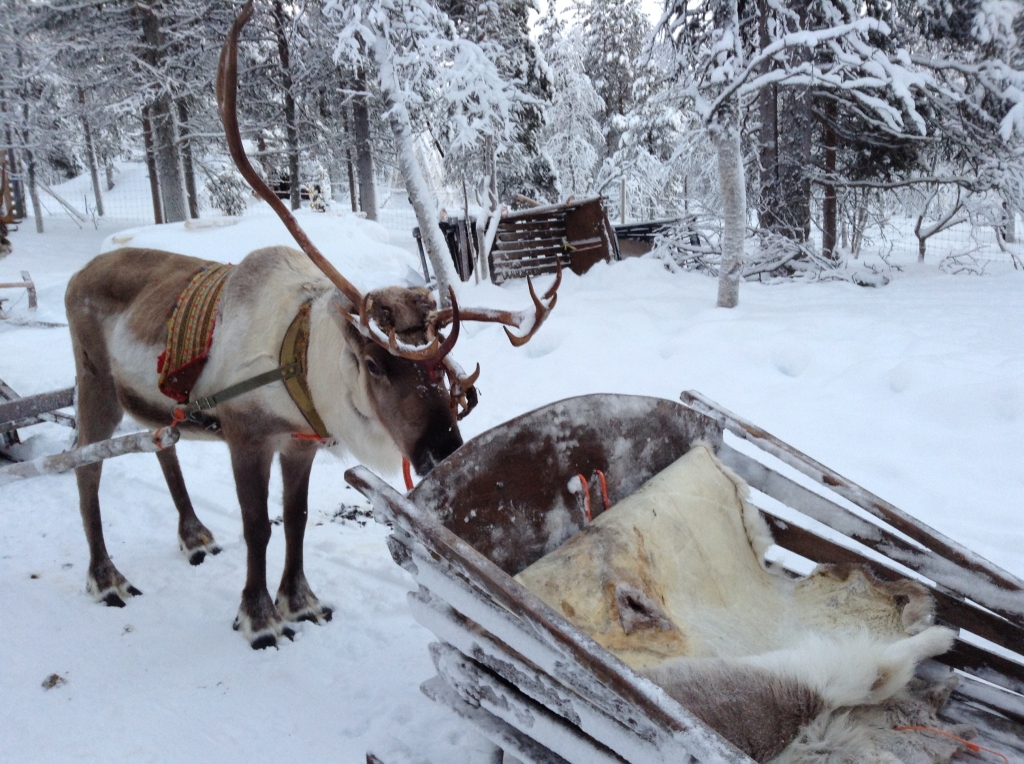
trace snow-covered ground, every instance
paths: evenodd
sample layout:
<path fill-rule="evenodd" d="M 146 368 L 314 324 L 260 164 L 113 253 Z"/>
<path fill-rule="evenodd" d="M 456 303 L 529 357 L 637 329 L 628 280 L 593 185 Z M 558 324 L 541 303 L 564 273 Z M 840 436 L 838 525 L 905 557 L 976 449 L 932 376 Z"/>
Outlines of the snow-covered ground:
<path fill-rule="evenodd" d="M 421 696 L 417 685 L 434 674 L 425 647 L 432 637 L 409 617 L 404 596 L 412 581 L 389 559 L 383 527 L 344 519 L 342 510 L 365 504 L 342 478 L 345 465 L 324 454 L 317 459 L 311 486 L 305 563 L 312 587 L 336 612 L 330 625 L 300 625 L 296 640 L 276 650 L 254 652 L 231 627 L 244 577 L 245 550 L 227 451 L 222 444 L 185 442 L 178 449 L 197 512 L 225 550 L 194 569 L 176 548 L 176 514 L 153 456 L 127 456 L 106 463 L 101 495 L 107 544 L 120 570 L 146 594 L 119 610 L 94 604 L 84 590 L 87 552 L 73 475 L 44 477 L 0 489 L 0 761 L 361 761 L 367 749 L 407 752 L 409 762 L 470 762 L 483 750 L 476 735 Z M 1024 576 L 1024 274 L 994 262 L 985 276 L 950 276 L 912 262 L 914 247 L 906 247 L 903 271 L 884 289 L 867 289 L 847 284 L 743 285 L 737 310 L 715 309 L 716 282 L 694 274 L 670 274 L 656 261 L 641 259 L 598 266 L 583 278 L 566 273 L 557 308 L 536 338 L 520 350 L 511 347 L 498 326 L 466 325 L 455 354 L 466 369 L 481 362 L 480 405 L 462 424 L 467 437 L 559 398 L 593 392 L 637 393 L 676 399 L 681 390 L 695 388 L 1019 576 Z M 12 236 L 16 252 L 0 262 L 0 282 L 29 269 L 39 288 L 39 319 L 63 321 L 63 291 L 70 275 L 103 249 L 122 243 L 162 247 L 232 262 L 259 245 L 291 242 L 284 228 L 262 213 L 230 226 L 140 228 L 138 222 L 109 220 L 80 228 L 64 214 L 54 214 L 40 237 L 29 222 Z M 332 260 L 362 288 L 412 277 L 418 266 L 408 227 L 390 230 L 346 216 L 302 214 L 302 222 Z M 23 395 L 71 385 L 74 371 L 67 329 L 25 327 L 4 320 L 0 324 L 0 377 Z M 463 305 L 527 306 L 526 284 L 465 285 L 458 292 Z M 66 431 L 54 424 L 23 430 L 26 452 L 45 453 L 66 446 Z M 283 561 L 283 534 L 276 528 L 268 553 L 272 592 Z M 26 299 L 7 291 L 14 317 L 26 317 Z M 272 516 L 280 515 L 280 480 L 274 476 Z M 54 673 L 65 681 L 48 691 L 40 685 Z"/>

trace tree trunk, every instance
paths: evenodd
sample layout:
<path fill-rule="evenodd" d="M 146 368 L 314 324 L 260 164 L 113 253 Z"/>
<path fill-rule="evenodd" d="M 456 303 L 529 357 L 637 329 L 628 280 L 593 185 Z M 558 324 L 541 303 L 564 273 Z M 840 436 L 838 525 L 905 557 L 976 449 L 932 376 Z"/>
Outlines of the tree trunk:
<path fill-rule="evenodd" d="M 82 108 L 81 118 L 84 134 L 86 151 L 98 216 L 104 217 L 104 210 L 99 178 L 99 174 L 90 125 L 86 111 L 86 99 L 84 90 L 80 86 L 77 88 L 79 103 Z"/>
<path fill-rule="evenodd" d="M 351 149 L 346 148 L 346 164 L 351 207 L 353 212 L 358 212 L 358 203 L 356 183 L 354 168 L 351 153 Z"/>
<path fill-rule="evenodd" d="M 759 149 L 760 179 L 758 215 L 759 225 L 764 230 L 776 230 L 778 226 L 778 212 L 780 208 L 778 168 L 778 89 L 774 83 L 761 88 L 757 96 L 760 121 Z M 759 43 L 762 50 L 771 43 L 768 27 L 768 22 L 771 10 L 767 0 L 758 0 L 758 21 Z M 761 66 L 761 74 L 765 74 L 771 70 L 774 65 L 771 59 L 766 59 Z"/>
<path fill-rule="evenodd" d="M 164 223 L 183 222 L 187 216 L 178 149 L 177 133 L 170 95 L 165 91 L 158 91 L 149 110 L 159 188 L 163 203 Z M 155 69 L 159 69 L 162 40 L 159 17 L 152 9 L 146 7 L 142 14 L 142 23 L 148 63 Z"/>
<path fill-rule="evenodd" d="M 153 146 L 152 127 L 149 117 L 149 107 L 143 107 L 142 114 L 142 121 L 145 152 L 145 159 L 148 172 L 151 194 L 154 211 L 155 224 L 163 224 L 162 205 Z"/>
<path fill-rule="evenodd" d="M 402 91 L 394 67 L 396 52 L 384 34 L 377 34 L 374 41 L 373 56 L 377 65 L 386 108 L 395 142 L 400 167 L 409 196 L 409 200 L 415 212 L 423 243 L 436 277 L 440 303 L 444 308 L 450 305 L 449 291 L 452 280 L 449 265 L 451 259 L 439 226 L 437 203 L 431 192 L 416 155 L 414 135 L 406 103 L 401 98 Z"/>
<path fill-rule="evenodd" d="M 277 45 L 281 67 L 282 84 L 284 92 L 284 108 L 290 184 L 290 202 L 292 210 L 298 210 L 301 205 L 301 191 L 299 173 L 299 149 L 295 102 L 293 94 L 293 82 L 290 69 L 290 55 L 285 16 L 282 0 L 274 0 L 274 16 Z"/>
<path fill-rule="evenodd" d="M 36 182 L 36 167 L 33 153 L 29 150 L 24 150 L 27 171 L 29 192 L 32 204 L 35 221 L 35 226 L 37 233 L 44 234 L 44 227 L 42 217 L 42 207 Z M 26 134 L 26 144 L 28 137 Z"/>
<path fill-rule="evenodd" d="M 110 191 L 116 186 L 113 178 L 114 170 L 113 163 L 109 155 L 104 155 L 104 165 L 106 184 L 106 190 Z"/>
<path fill-rule="evenodd" d="M 812 106 L 809 88 L 801 86 L 786 86 L 780 88 L 780 96 L 778 184 L 779 193 L 775 201 L 778 211 L 777 232 L 796 242 L 805 242 L 809 239 L 811 225 L 810 184 L 807 173 L 811 160 L 811 132 L 813 128 Z"/>
<path fill-rule="evenodd" d="M 378 216 L 369 114 L 367 102 L 365 76 L 360 74 L 357 80 L 356 88 L 361 92 L 353 97 L 352 104 L 353 125 L 356 153 L 356 170 L 359 188 L 359 206 L 369 220 L 377 220 Z M 405 119 L 409 120 L 406 112 Z"/>
<path fill-rule="evenodd" d="M 717 153 L 717 160 L 723 209 L 722 255 L 719 282 L 717 307 L 733 308 L 738 304 L 739 284 L 742 274 L 746 228 L 746 192 L 737 106 L 734 102 L 722 106 L 710 131 Z"/>
<path fill-rule="evenodd" d="M 191 145 L 191 138 L 189 134 L 189 122 L 187 106 L 182 98 L 177 103 L 178 118 L 181 132 L 181 155 L 189 214 L 192 219 L 199 219 L 199 209 Z"/>
<path fill-rule="evenodd" d="M 1011 243 L 1016 243 L 1015 211 L 1004 199 L 1003 204 L 1003 208 L 1005 216 L 1005 222 L 1003 226 L 1003 237 L 1006 242 Z"/>
<path fill-rule="evenodd" d="M 832 125 L 836 111 L 835 103 L 830 98 L 825 107 L 826 124 L 824 129 L 825 171 L 828 181 L 824 187 L 824 193 L 822 217 L 822 251 L 825 258 L 834 261 L 839 259 L 836 251 L 838 214 L 837 186 L 833 183 L 836 170 L 837 137 Z"/>

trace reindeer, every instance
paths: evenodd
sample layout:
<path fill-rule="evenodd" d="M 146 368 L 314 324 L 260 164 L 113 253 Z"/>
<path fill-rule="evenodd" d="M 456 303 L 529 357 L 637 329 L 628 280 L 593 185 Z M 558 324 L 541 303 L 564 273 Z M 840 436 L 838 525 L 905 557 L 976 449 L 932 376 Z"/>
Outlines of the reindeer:
<path fill-rule="evenodd" d="M 529 285 L 534 311 L 460 310 L 452 292 L 452 307 L 439 311 L 429 290 L 389 287 L 362 294 L 324 259 L 285 207 L 248 164 L 239 135 L 235 110 L 237 38 L 251 11 L 251 2 L 239 15 L 225 43 L 218 72 L 218 100 L 232 157 L 256 192 L 278 212 L 306 254 L 285 246 L 254 250 L 226 273 L 205 362 L 182 406 L 161 392 L 156 360 L 165 349 L 169 319 L 180 296 L 196 275 L 218 264 L 196 258 L 147 249 L 121 249 L 94 259 L 70 279 L 65 300 L 76 366 L 79 441 L 82 446 L 110 437 L 125 412 L 146 426 L 178 426 L 183 437 L 216 438 L 228 444 L 247 548 L 247 575 L 235 626 L 257 650 L 294 635 L 289 623 L 330 621 L 331 611 L 313 594 L 302 568 L 309 474 L 317 447 L 333 436 L 330 447 L 383 470 L 395 470 L 404 457 L 421 476 L 463 443 L 457 423 L 475 405 L 478 368 L 467 377 L 450 357 L 462 320 L 498 321 L 516 346 L 530 340 L 554 305 L 561 272 L 542 301 Z M 113 565 L 104 544 L 98 495 L 102 462 L 76 469 L 82 516 L 90 551 L 87 589 L 97 600 L 118 608 L 140 593 Z M 156 454 L 179 515 L 178 544 L 193 565 L 220 551 L 212 534 L 197 518 L 185 486 L 174 447 Z M 271 600 L 266 581 L 266 550 L 271 533 L 267 501 L 273 454 L 280 454 L 286 558 L 276 599 Z M 303 336 L 291 364 L 280 363 L 289 336 Z"/>

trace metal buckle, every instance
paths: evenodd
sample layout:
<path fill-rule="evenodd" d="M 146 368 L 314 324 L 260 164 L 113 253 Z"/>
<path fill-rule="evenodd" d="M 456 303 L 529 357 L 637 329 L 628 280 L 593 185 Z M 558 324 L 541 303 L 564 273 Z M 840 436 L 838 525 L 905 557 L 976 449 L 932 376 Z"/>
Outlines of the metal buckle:
<path fill-rule="evenodd" d="M 211 409 L 217 405 L 215 399 L 211 397 L 198 398 L 192 405 L 198 411 L 203 411 Z"/>

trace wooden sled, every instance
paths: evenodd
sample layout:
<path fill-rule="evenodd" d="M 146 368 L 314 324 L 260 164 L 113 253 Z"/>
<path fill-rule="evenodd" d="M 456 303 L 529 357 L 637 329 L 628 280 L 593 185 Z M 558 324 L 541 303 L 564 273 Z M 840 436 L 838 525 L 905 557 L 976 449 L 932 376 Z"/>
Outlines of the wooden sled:
<path fill-rule="evenodd" d="M 74 406 L 74 387 L 30 396 L 22 397 L 0 379 L 0 486 L 40 475 L 63 473 L 84 465 L 130 453 L 153 452 L 170 447 L 176 443 L 180 434 L 176 428 L 167 427 L 154 431 L 144 431 L 105 440 L 57 454 L 24 461 L 13 454 L 10 447 L 20 443 L 18 429 L 45 422 L 53 422 L 76 429 L 75 417 L 59 410 Z"/>
<path fill-rule="evenodd" d="M 430 647 L 438 675 L 420 686 L 425 695 L 472 723 L 495 747 L 493 761 L 556 762 L 709 762 L 748 763 L 753 761 L 555 612 L 511 577 L 551 550 L 547 517 L 555 507 L 572 507 L 584 497 L 571 491 L 573 476 L 586 478 L 594 515 L 604 507 L 597 471 L 605 473 L 610 503 L 617 503 L 701 441 L 711 444 L 720 460 L 759 491 L 832 530 L 829 539 L 792 521 L 783 522 L 762 510 L 779 546 L 815 563 L 863 562 L 882 580 L 906 577 L 901 568 L 919 572 L 936 599 L 938 623 L 962 630 L 953 650 L 937 659 L 960 674 L 959 686 L 942 713 L 945 720 L 975 724 L 979 734 L 972 742 L 1003 752 L 1012 761 L 1024 761 L 1024 583 L 781 441 L 693 392 L 686 392 L 682 405 L 661 399 L 616 395 L 591 395 L 565 400 L 529 413 L 476 437 L 439 465 L 405 497 L 364 467 L 348 470 L 345 479 L 370 499 L 378 519 L 394 526 L 388 543 L 393 557 L 421 586 L 408 597 L 414 617 L 440 639 Z M 726 431 L 815 480 L 822 489 L 814 492 L 724 442 Z M 919 671 L 946 671 L 940 664 L 929 661 Z M 864 511 L 858 514 L 846 508 L 843 499 Z"/>

